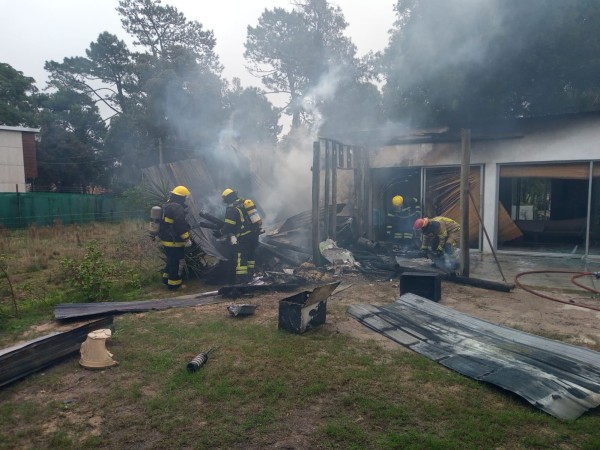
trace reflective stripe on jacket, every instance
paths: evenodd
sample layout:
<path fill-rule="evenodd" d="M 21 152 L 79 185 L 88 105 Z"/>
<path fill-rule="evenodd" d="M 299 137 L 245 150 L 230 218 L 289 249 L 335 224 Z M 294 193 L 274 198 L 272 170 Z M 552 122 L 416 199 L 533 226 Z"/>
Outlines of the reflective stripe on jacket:
<path fill-rule="evenodd" d="M 224 235 L 233 235 L 237 237 L 245 236 L 252 231 L 246 227 L 247 222 L 245 218 L 245 215 L 241 208 L 237 206 L 228 206 L 225 213 L 224 224 L 220 231 Z"/>
<path fill-rule="evenodd" d="M 422 248 L 427 250 L 436 236 L 439 239 L 437 248 L 431 250 L 443 251 L 446 243 L 456 246 L 460 244 L 460 235 L 461 227 L 457 222 L 449 218 L 440 216 L 429 219 L 429 224 L 422 229 L 423 239 Z"/>
<path fill-rule="evenodd" d="M 169 201 L 163 205 L 163 217 L 159 233 L 159 237 L 162 244 L 166 247 L 184 247 L 186 242 L 190 237 L 190 226 L 185 217 L 186 213 L 184 206 L 179 203 Z"/>

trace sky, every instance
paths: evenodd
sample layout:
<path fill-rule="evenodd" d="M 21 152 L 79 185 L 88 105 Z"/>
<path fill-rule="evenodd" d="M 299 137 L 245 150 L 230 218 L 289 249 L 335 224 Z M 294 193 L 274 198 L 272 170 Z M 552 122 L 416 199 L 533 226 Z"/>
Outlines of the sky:
<path fill-rule="evenodd" d="M 48 79 L 43 67 L 46 60 L 62 61 L 64 57 L 85 56 L 85 51 L 101 32 L 108 31 L 123 40 L 133 49 L 132 40 L 123 30 L 116 9 L 119 0 L 0 0 L 0 43 L 0 62 L 7 63 L 27 76 L 33 77 L 42 89 Z M 216 51 L 224 67 L 223 76 L 230 81 L 234 77 L 241 78 L 243 86 L 260 86 L 260 81 L 245 71 L 243 54 L 247 25 L 256 26 L 263 10 L 278 7 L 292 10 L 291 0 L 163 0 L 161 4 L 174 6 L 190 20 L 198 21 L 207 30 L 212 30 L 217 42 Z M 371 50 L 376 51 L 383 50 L 388 43 L 388 32 L 394 21 L 393 7 L 396 0 L 330 0 L 330 4 L 340 6 L 349 25 L 345 32 L 357 46 L 359 57 Z"/>

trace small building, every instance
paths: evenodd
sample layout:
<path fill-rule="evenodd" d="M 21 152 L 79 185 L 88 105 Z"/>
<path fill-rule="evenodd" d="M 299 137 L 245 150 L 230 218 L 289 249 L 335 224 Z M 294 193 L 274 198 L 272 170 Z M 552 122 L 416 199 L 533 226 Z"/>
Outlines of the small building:
<path fill-rule="evenodd" d="M 488 253 L 492 248 L 501 252 L 530 253 L 582 256 L 600 256 L 600 111 L 531 118 L 521 118 L 469 127 L 468 134 L 458 127 L 445 127 L 423 130 L 412 129 L 358 133 L 319 139 L 313 148 L 320 153 L 320 205 L 346 203 L 345 214 L 355 216 L 360 234 L 376 241 L 384 236 L 384 217 L 394 195 L 412 196 L 420 199 L 425 216 L 445 215 L 460 221 L 460 176 L 465 134 L 469 135 L 469 220 L 470 248 Z"/>
<path fill-rule="evenodd" d="M 30 128 L 15 126 L 6 126 L 0 125 L 0 192 L 27 192 L 27 187 L 37 176 L 36 144 L 35 139 L 36 133 L 40 132 L 40 128 Z"/>

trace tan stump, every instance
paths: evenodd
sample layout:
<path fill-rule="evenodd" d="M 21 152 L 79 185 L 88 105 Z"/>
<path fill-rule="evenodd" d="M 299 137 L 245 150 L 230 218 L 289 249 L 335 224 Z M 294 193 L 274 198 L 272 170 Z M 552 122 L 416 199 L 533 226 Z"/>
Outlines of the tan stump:
<path fill-rule="evenodd" d="M 88 333 L 86 341 L 82 343 L 80 349 L 81 357 L 79 364 L 85 368 L 96 369 L 110 367 L 115 365 L 118 363 L 112 359 L 113 354 L 108 351 L 105 346 L 106 339 L 110 338 L 112 334 L 111 329 L 101 329 Z"/>

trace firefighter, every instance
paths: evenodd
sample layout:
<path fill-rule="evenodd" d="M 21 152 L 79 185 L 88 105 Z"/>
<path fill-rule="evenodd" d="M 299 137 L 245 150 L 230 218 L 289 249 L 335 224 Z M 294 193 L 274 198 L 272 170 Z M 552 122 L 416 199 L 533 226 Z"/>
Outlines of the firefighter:
<path fill-rule="evenodd" d="M 240 245 L 244 245 L 247 251 L 248 274 L 250 281 L 254 277 L 256 262 L 256 252 L 259 242 L 259 236 L 263 233 L 262 226 L 262 220 L 257 210 L 255 203 L 250 199 L 244 199 L 242 202 L 240 198 L 241 206 L 245 215 L 246 223 L 250 233 L 240 238 Z"/>
<path fill-rule="evenodd" d="M 222 194 L 222 200 L 227 206 L 223 227 L 219 230 L 219 234 L 227 238 L 231 246 L 231 254 L 235 267 L 235 284 L 243 284 L 250 281 L 250 277 L 248 269 L 248 259 L 251 249 L 251 237 L 252 231 L 249 220 L 244 208 L 243 201 L 233 189 L 227 187 Z"/>
<path fill-rule="evenodd" d="M 412 197 L 403 198 L 401 195 L 395 195 L 392 199 L 392 208 L 388 211 L 387 216 L 386 234 L 389 240 L 398 244 L 414 244 L 415 234 L 413 229 L 413 225 L 416 219 L 421 217 L 421 210 L 419 202 L 416 198 Z"/>
<path fill-rule="evenodd" d="M 433 261 L 435 265 L 440 265 L 450 270 L 457 270 L 459 263 L 459 255 L 461 232 L 460 224 L 449 218 L 441 216 L 431 218 L 424 217 L 415 220 L 413 228 L 422 232 L 422 240 L 421 249 L 424 257 L 429 257 Z"/>
<path fill-rule="evenodd" d="M 190 195 L 190 191 L 184 186 L 177 186 L 170 193 L 169 199 L 162 207 L 162 218 L 158 236 L 164 249 L 166 256 L 166 264 L 163 274 L 163 283 L 167 286 L 169 290 L 178 290 L 182 285 L 182 275 L 184 264 L 184 259 L 185 247 L 191 246 L 190 230 L 190 226 L 186 219 L 186 200 Z"/>

